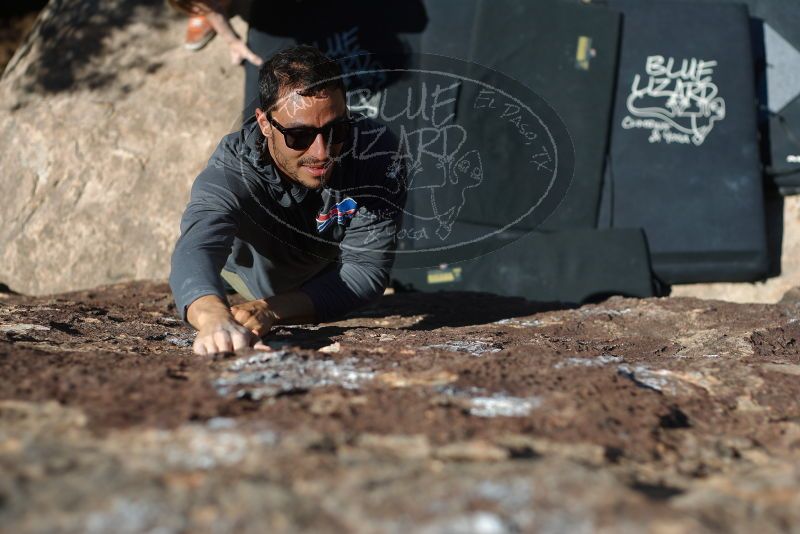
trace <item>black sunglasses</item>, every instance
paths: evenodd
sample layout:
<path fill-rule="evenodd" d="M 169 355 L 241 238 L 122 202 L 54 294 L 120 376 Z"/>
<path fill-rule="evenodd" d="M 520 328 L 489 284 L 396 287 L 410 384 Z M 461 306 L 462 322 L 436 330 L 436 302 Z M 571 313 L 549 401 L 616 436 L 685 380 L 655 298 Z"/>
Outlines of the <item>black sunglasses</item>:
<path fill-rule="evenodd" d="M 353 122 L 351 118 L 346 118 L 333 121 L 319 128 L 308 126 L 288 128 L 281 125 L 270 114 L 266 115 L 269 122 L 284 135 L 286 144 L 290 149 L 299 150 L 306 150 L 315 141 L 317 134 L 322 134 L 329 144 L 338 144 L 343 142 L 348 138 L 351 128 Z"/>

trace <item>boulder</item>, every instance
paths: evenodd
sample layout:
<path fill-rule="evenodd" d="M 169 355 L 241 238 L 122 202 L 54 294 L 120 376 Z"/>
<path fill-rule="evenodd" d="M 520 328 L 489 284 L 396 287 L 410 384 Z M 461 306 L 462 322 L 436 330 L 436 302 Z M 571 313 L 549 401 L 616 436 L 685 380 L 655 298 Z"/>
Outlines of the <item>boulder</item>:
<path fill-rule="evenodd" d="M 163 0 L 52 0 L 41 14 L 32 31 L 8 65 L 0 81 L 0 197 L 8 200 L 0 205 L 0 280 L 15 290 L 32 295 L 80 289 L 106 283 L 168 276 L 170 255 L 179 231 L 179 220 L 192 182 L 223 134 L 235 128 L 243 95 L 243 69 L 230 64 L 226 47 L 218 38 L 197 54 L 182 49 L 186 18 L 172 11 Z"/>

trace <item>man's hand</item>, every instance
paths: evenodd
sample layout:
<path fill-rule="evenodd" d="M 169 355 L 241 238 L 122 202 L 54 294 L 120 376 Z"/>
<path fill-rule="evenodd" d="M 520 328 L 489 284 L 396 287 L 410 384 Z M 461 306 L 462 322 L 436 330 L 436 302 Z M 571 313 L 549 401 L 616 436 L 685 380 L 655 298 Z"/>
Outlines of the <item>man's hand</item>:
<path fill-rule="evenodd" d="M 247 61 L 258 67 L 263 64 L 263 59 L 253 52 L 239 36 L 231 25 L 223 7 L 218 5 L 205 15 L 207 19 L 220 37 L 228 44 L 231 61 L 234 65 L 239 65 Z"/>
<path fill-rule="evenodd" d="M 271 350 L 260 339 L 260 337 L 234 319 L 228 306 L 219 298 L 210 294 L 195 300 L 187 309 L 187 319 L 198 331 L 194 342 L 193 349 L 196 354 L 212 354 L 220 352 L 231 352 L 243 348 L 252 347 L 258 350 Z"/>
<path fill-rule="evenodd" d="M 272 350 L 267 346 L 259 338 L 231 318 L 227 318 L 209 322 L 198 330 L 193 346 L 195 354 L 212 354 L 220 352 L 232 352 L 242 348 L 252 347 L 258 350 Z"/>
<path fill-rule="evenodd" d="M 271 310 L 269 304 L 264 300 L 254 300 L 230 307 L 230 311 L 236 321 L 256 336 L 261 337 L 265 335 L 276 321 L 275 313 Z"/>
<path fill-rule="evenodd" d="M 236 39 L 228 43 L 231 62 L 233 65 L 239 65 L 247 61 L 258 67 L 260 67 L 263 63 L 262 58 L 249 49 L 244 42 L 239 39 Z"/>

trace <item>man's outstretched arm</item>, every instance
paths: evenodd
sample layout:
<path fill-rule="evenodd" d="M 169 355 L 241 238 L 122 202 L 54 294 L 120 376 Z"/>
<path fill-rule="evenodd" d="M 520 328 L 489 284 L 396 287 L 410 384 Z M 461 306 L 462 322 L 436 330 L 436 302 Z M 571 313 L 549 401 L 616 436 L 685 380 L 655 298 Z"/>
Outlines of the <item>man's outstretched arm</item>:
<path fill-rule="evenodd" d="M 192 188 L 190 201 L 181 219 L 181 234 L 172 256 L 170 282 L 180 316 L 198 330 L 194 345 L 194 352 L 200 354 L 209 354 L 253 346 L 259 348 L 266 348 L 255 335 L 236 320 L 227 304 L 220 272 L 229 254 L 238 226 L 238 216 L 240 209 L 235 195 L 231 192 L 223 170 L 209 167 L 198 176 Z"/>

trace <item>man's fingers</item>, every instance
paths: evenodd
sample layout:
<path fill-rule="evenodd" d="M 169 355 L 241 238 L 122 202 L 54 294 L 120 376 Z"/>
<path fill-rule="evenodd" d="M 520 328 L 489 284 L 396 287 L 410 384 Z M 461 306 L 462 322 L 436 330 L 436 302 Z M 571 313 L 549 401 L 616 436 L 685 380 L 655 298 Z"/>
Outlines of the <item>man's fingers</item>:
<path fill-rule="evenodd" d="M 203 336 L 197 336 L 193 345 L 193 350 L 195 354 L 201 355 L 214 354 L 217 350 L 213 338 L 210 336 L 207 335 Z"/>
<path fill-rule="evenodd" d="M 249 50 L 247 51 L 249 52 L 248 57 L 249 61 L 256 66 L 260 67 L 263 63 L 263 61 L 261 57 Z"/>
<path fill-rule="evenodd" d="M 218 331 L 213 334 L 213 340 L 217 350 L 213 352 L 233 352 L 233 346 L 230 335 L 227 331 Z"/>
<path fill-rule="evenodd" d="M 231 336 L 234 351 L 242 348 L 246 348 L 250 346 L 250 336 L 239 332 L 234 332 Z"/>
<path fill-rule="evenodd" d="M 266 330 L 265 326 L 261 321 L 254 317 L 252 317 L 242 325 L 247 329 L 252 332 L 259 337 L 266 334 Z"/>
<path fill-rule="evenodd" d="M 194 343 L 193 344 L 193 351 L 194 353 L 199 355 L 203 355 L 207 354 L 207 350 L 204 343 L 203 344 L 202 339 L 196 339 Z"/>
<path fill-rule="evenodd" d="M 245 324 L 249 320 L 252 315 L 251 313 L 245 310 L 241 309 L 236 309 L 233 313 L 234 318 L 237 322 L 241 324 Z"/>
<path fill-rule="evenodd" d="M 210 336 L 196 339 L 193 345 L 193 349 L 194 353 L 200 355 L 213 354 L 219 352 L 232 352 L 242 348 L 246 348 L 250 346 L 251 338 L 248 334 L 241 332 L 233 332 L 219 331 Z"/>

